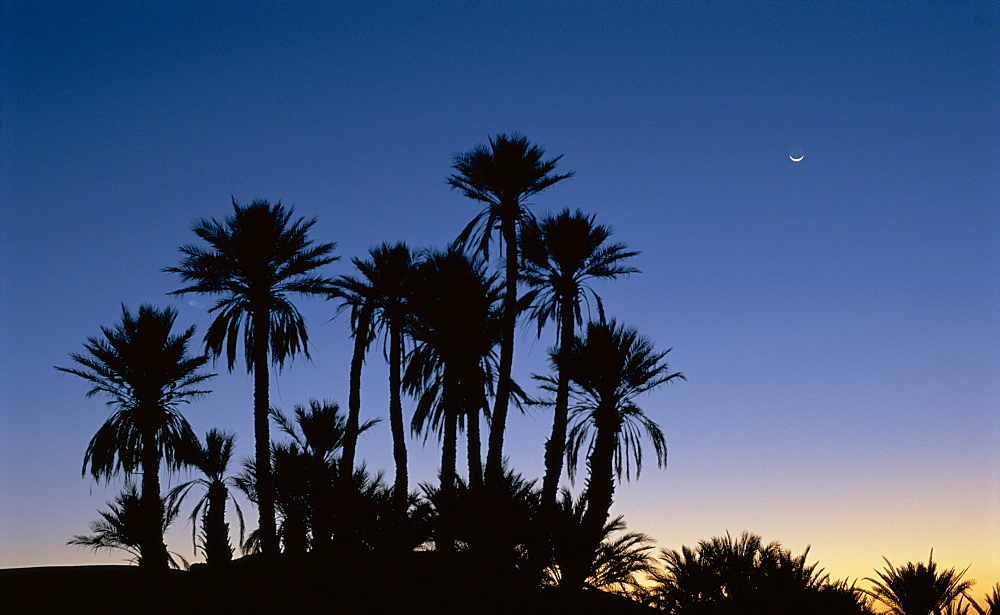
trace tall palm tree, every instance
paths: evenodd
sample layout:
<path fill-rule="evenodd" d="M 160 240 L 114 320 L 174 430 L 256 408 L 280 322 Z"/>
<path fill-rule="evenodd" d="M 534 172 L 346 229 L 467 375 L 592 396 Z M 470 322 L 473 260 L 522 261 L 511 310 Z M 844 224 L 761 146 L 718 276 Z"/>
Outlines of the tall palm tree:
<path fill-rule="evenodd" d="M 130 560 L 142 567 L 149 565 L 145 560 L 151 553 L 144 547 L 147 519 L 144 511 L 145 505 L 134 483 L 127 481 L 122 491 L 111 501 L 106 502 L 107 511 L 98 511 L 102 518 L 90 524 L 91 535 L 74 535 L 67 545 L 88 547 L 94 551 L 111 550 L 123 550 L 131 556 Z M 160 506 L 163 516 L 160 522 L 160 534 L 165 533 L 177 516 L 178 508 L 168 503 Z M 187 562 L 181 557 L 174 558 L 175 553 L 167 552 L 167 563 L 174 568 L 187 567 Z"/>
<path fill-rule="evenodd" d="M 343 452 L 341 458 L 342 472 L 352 472 L 355 463 L 357 440 L 357 431 L 360 419 L 362 371 L 368 349 L 372 341 L 371 326 L 372 313 L 374 309 L 370 286 L 367 282 L 351 276 L 341 275 L 334 282 L 335 289 L 327 299 L 341 299 L 337 309 L 338 314 L 346 309 L 350 311 L 351 334 L 354 341 L 349 379 L 348 417 Z M 371 266 L 370 261 L 363 261 L 355 257 L 352 261 L 358 269 Z"/>
<path fill-rule="evenodd" d="M 640 272 L 636 268 L 623 264 L 625 260 L 637 255 L 637 251 L 629 251 L 624 243 L 606 243 L 613 231 L 609 226 L 595 224 L 595 217 L 565 209 L 557 215 L 548 215 L 540 220 L 531 220 L 524 227 L 522 234 L 523 269 L 522 278 L 531 289 L 523 298 L 532 305 L 532 314 L 538 325 L 538 334 L 551 318 L 557 325 L 557 354 L 564 356 L 570 351 L 575 335 L 575 325 L 582 324 L 582 303 L 593 297 L 600 319 L 605 320 L 602 301 L 589 285 L 590 280 L 616 277 Z M 562 473 L 568 420 L 569 374 L 564 370 L 559 370 L 551 434 L 545 448 L 545 472 L 542 489 L 543 506 L 554 511 L 560 477 Z"/>
<path fill-rule="evenodd" d="M 83 474 L 89 472 L 97 480 L 107 480 L 123 471 L 127 477 L 137 470 L 142 471 L 142 501 L 146 528 L 140 545 L 142 565 L 155 568 L 167 568 L 168 556 L 162 533 L 163 507 L 160 491 L 159 471 L 162 462 L 168 471 L 177 469 L 187 462 L 191 452 L 197 445 L 197 438 L 177 407 L 209 392 L 197 387 L 215 375 L 200 371 L 208 360 L 205 356 L 188 357 L 188 345 L 195 330 L 193 326 L 178 335 L 172 332 L 177 313 L 173 308 L 159 309 L 150 305 L 142 305 L 135 316 L 123 305 L 121 323 L 112 328 L 102 327 L 102 337 L 90 337 L 85 344 L 86 354 L 72 353 L 69 357 L 81 367 L 55 369 L 84 378 L 92 385 L 86 396 L 102 395 L 108 398 L 107 404 L 115 410 L 90 441 L 84 457 Z"/>
<path fill-rule="evenodd" d="M 361 276 L 340 276 L 335 281 L 331 297 L 342 299 L 340 309 L 350 309 L 354 339 L 354 351 L 351 365 L 349 411 L 342 463 L 342 475 L 349 476 L 353 473 L 360 412 L 361 369 L 369 345 L 379 331 L 386 332 L 386 353 L 389 364 L 390 403 L 389 412 L 396 472 L 394 484 L 394 502 L 399 510 L 405 510 L 408 492 L 407 455 L 401 396 L 403 349 L 403 333 L 407 315 L 406 303 L 411 284 L 414 257 L 407 244 L 401 242 L 394 244 L 381 244 L 369 250 L 370 260 L 351 259 Z"/>
<path fill-rule="evenodd" d="M 968 568 L 959 572 L 954 568 L 938 571 L 937 565 L 933 560 L 933 550 L 931 550 L 928 563 L 909 563 L 897 568 L 884 558 L 887 565 L 883 571 L 875 571 L 879 578 L 866 578 L 874 585 L 869 593 L 875 599 L 887 606 L 892 615 L 942 615 L 943 610 L 966 593 L 974 582 L 962 579 Z"/>
<path fill-rule="evenodd" d="M 501 481 L 503 477 L 503 445 L 511 388 L 511 377 L 516 319 L 519 246 L 519 233 L 523 223 L 531 217 L 527 199 L 558 182 L 571 177 L 573 173 L 559 174 L 553 173 L 560 157 L 544 160 L 544 149 L 531 143 L 521 134 L 500 134 L 489 140 L 489 147 L 481 144 L 469 151 L 455 156 L 452 168 L 457 172 L 448 178 L 448 183 L 469 198 L 482 203 L 484 207 L 458 236 L 460 246 L 474 240 L 477 248 L 488 259 L 488 250 L 494 229 L 498 229 L 505 252 L 505 287 L 501 325 L 502 336 L 497 391 L 492 415 L 486 469 L 486 482 Z M 472 237 L 478 233 L 478 241 Z"/>
<path fill-rule="evenodd" d="M 194 486 L 204 487 L 205 492 L 195 505 L 189 518 L 192 523 L 192 539 L 197 551 L 195 537 L 200 518 L 202 530 L 202 547 L 208 565 L 213 566 L 226 563 L 232 559 L 233 550 L 229 540 L 229 525 L 225 519 L 225 511 L 229 498 L 229 487 L 235 486 L 235 476 L 228 476 L 236 435 L 213 428 L 207 432 L 204 444 L 200 446 L 193 463 L 205 476 L 178 485 L 169 493 L 168 501 L 178 508 Z M 242 511 L 237 501 L 233 499 L 240 526 L 240 544 L 244 541 L 245 527 Z"/>
<path fill-rule="evenodd" d="M 257 465 L 260 539 L 264 553 L 270 554 L 278 552 L 270 468 L 269 407 L 269 363 L 274 362 L 280 367 L 299 351 L 309 358 L 308 335 L 304 319 L 290 299 L 291 294 L 326 295 L 332 290 L 332 280 L 317 273 L 319 268 L 338 259 L 332 255 L 335 243 L 314 244 L 307 234 L 317 219 L 291 219 L 294 209 L 260 200 L 243 207 L 233 199 L 233 213 L 222 222 L 203 219 L 196 221 L 192 230 L 209 246 L 185 245 L 179 249 L 185 255 L 179 266 L 164 268 L 166 272 L 178 274 L 189 285 L 170 294 L 200 293 L 222 296 L 209 311 L 218 313 L 205 336 L 205 348 L 215 359 L 225 353 L 230 372 L 234 368 L 242 328 L 245 366 L 254 375 L 254 407 L 255 461 Z"/>
<path fill-rule="evenodd" d="M 608 322 L 589 322 L 585 337 L 577 337 L 568 353 L 561 357 L 557 354 L 552 357 L 558 370 L 567 370 L 572 384 L 570 405 L 575 421 L 568 434 L 567 456 L 569 476 L 575 475 L 580 451 L 586 446 L 589 474 L 585 493 L 586 509 L 581 525 L 585 539 L 579 547 L 590 552 L 596 549 L 612 503 L 616 477 L 630 479 L 633 460 L 637 478 L 642 466 L 641 432 L 645 432 L 653 445 L 658 465 L 665 465 L 667 452 L 663 433 L 635 402 L 636 397 L 661 385 L 685 377 L 680 373 L 671 373 L 664 359 L 669 350 L 657 353 L 649 340 L 639 335 L 636 329 L 622 326 L 612 320 Z M 585 578 L 586 570 L 578 568 L 563 574 L 571 585 L 578 585 Z"/>
<path fill-rule="evenodd" d="M 458 426 L 463 419 L 467 423 L 470 485 L 477 488 L 482 478 L 478 423 L 479 414 L 485 409 L 487 395 L 492 388 L 495 360 L 494 349 L 500 338 L 500 316 L 498 306 L 501 292 L 495 276 L 487 273 L 485 264 L 480 258 L 466 255 L 453 245 L 443 252 L 429 252 L 417 267 L 410 302 L 411 319 L 408 326 L 409 336 L 417 343 L 410 356 L 405 379 L 408 391 L 420 395 L 413 423 L 416 432 L 429 428 L 443 431 L 441 478 L 443 497 L 450 497 L 455 486 Z"/>

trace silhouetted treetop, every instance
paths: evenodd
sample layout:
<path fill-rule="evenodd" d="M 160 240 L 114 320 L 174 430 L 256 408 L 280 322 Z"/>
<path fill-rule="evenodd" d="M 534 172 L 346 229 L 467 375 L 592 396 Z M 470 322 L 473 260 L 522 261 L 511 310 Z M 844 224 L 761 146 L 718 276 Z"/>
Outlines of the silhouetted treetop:
<path fill-rule="evenodd" d="M 268 313 L 270 323 L 268 341 L 271 358 L 279 364 L 300 351 L 309 358 L 308 335 L 303 318 L 288 296 L 293 293 L 326 296 L 333 288 L 331 278 L 317 274 L 316 269 L 340 259 L 332 255 L 337 243 L 315 244 L 308 236 L 308 232 L 316 222 L 316 218 L 292 220 L 294 209 L 260 199 L 247 206 L 240 205 L 233 199 L 234 213 L 221 222 L 211 219 L 199 219 L 191 228 L 208 246 L 187 244 L 178 248 L 185 256 L 179 266 L 163 268 L 165 272 L 178 274 L 183 281 L 192 283 L 169 294 L 203 293 L 210 295 L 223 295 L 209 311 L 219 313 L 206 334 L 206 347 L 213 356 L 226 355 L 229 370 L 235 366 L 238 334 L 243 327 L 245 359 L 249 372 L 254 366 L 253 350 L 255 333 L 251 315 L 258 312 Z"/>

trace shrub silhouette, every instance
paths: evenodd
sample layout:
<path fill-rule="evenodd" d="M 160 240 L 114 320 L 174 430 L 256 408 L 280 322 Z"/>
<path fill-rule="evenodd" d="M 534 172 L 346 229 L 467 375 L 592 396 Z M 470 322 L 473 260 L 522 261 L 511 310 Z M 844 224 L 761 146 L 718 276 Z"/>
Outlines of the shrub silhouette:
<path fill-rule="evenodd" d="M 106 502 L 107 511 L 98 511 L 102 519 L 90 523 L 91 535 L 74 535 L 67 545 L 88 547 L 95 551 L 108 550 L 122 550 L 130 555 L 130 561 L 143 566 L 146 517 L 143 500 L 134 483 L 127 481 L 122 491 L 111 501 Z M 178 508 L 165 502 L 160 505 L 163 515 L 160 524 L 160 532 L 164 534 L 178 515 Z M 188 567 L 188 563 L 183 557 L 168 551 L 167 556 L 168 563 L 172 568 Z"/>
<path fill-rule="evenodd" d="M 869 578 L 873 585 L 869 593 L 874 599 L 886 605 L 894 615 L 940 615 L 948 607 L 960 599 L 975 582 L 962 579 L 968 568 L 958 573 L 955 568 L 939 571 L 931 550 L 927 564 L 910 562 L 896 569 L 885 557 L 886 567 L 883 571 L 876 571 L 877 578 Z"/>

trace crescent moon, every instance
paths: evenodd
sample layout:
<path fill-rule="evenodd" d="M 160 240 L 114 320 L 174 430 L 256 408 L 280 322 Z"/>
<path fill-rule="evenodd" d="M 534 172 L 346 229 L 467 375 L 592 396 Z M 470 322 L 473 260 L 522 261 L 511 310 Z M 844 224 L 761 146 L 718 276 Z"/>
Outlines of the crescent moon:
<path fill-rule="evenodd" d="M 804 155 L 805 154 L 801 155 L 797 158 L 793 157 L 790 155 L 789 157 L 791 161 L 796 162 L 800 162 L 804 159 Z"/>

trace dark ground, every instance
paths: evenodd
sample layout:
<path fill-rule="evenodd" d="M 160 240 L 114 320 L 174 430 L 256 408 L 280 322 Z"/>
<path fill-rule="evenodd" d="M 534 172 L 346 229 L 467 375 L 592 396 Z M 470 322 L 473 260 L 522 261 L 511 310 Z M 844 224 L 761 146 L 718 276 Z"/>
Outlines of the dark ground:
<path fill-rule="evenodd" d="M 575 615 L 620 614 L 647 615 L 658 612 L 621 597 L 596 591 L 565 592 L 554 588 L 531 587 L 511 579 L 499 579 L 459 558 L 449 559 L 433 553 L 414 553 L 393 562 L 371 560 L 337 564 L 313 560 L 295 563 L 285 562 L 269 566 L 251 558 L 236 561 L 219 572 L 196 566 L 194 570 L 151 575 L 135 566 L 91 566 L 0 569 L 0 612 L 7 613 L 299 613 L 359 613 L 498 614 L 571 613 Z"/>

